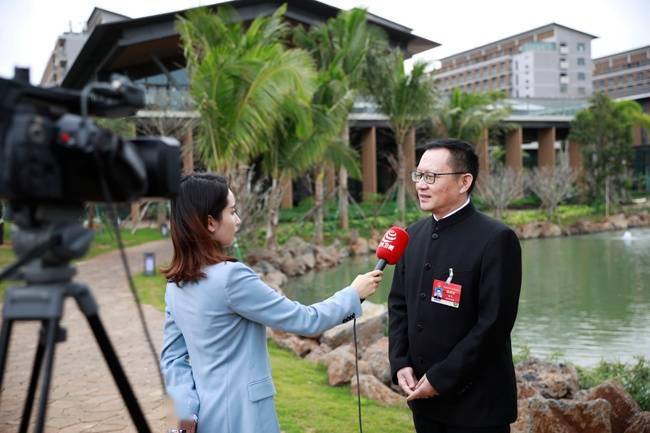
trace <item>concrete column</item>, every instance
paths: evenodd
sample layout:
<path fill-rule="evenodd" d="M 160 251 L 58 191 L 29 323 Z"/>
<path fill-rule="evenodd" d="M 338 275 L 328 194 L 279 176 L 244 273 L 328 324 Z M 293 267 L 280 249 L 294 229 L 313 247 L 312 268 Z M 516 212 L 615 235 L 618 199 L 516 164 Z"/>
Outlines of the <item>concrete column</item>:
<path fill-rule="evenodd" d="M 506 165 L 516 171 L 517 173 L 521 174 L 523 167 L 523 155 L 522 151 L 523 137 L 523 132 L 522 128 L 517 128 L 517 129 L 508 133 L 506 137 Z"/>
<path fill-rule="evenodd" d="M 582 157 L 580 145 L 578 142 L 574 141 L 568 141 L 569 164 L 571 168 L 579 172 L 582 168 Z"/>
<path fill-rule="evenodd" d="M 479 159 L 479 178 L 483 175 L 487 176 L 489 173 L 489 154 L 488 149 L 489 133 L 487 128 L 484 128 L 481 133 L 480 137 L 475 145 L 476 152 Z"/>
<path fill-rule="evenodd" d="M 538 152 L 538 167 L 549 167 L 553 168 L 555 165 L 555 142 L 556 132 L 554 127 L 538 130 L 538 145 L 539 143 Z"/>
<path fill-rule="evenodd" d="M 183 135 L 182 140 L 182 154 L 182 173 L 185 175 L 192 173 L 194 170 L 194 158 L 193 135 L 192 128 L 188 128 L 187 132 Z"/>
<path fill-rule="evenodd" d="M 377 193 L 377 169 L 376 146 L 376 129 L 374 126 L 363 131 L 361 140 L 362 166 L 362 180 L 363 200 L 366 201 L 373 195 Z"/>
<path fill-rule="evenodd" d="M 290 178 L 283 178 L 281 181 L 281 187 L 283 192 L 281 204 L 281 208 L 286 209 L 293 207 L 293 197 L 292 182 Z"/>

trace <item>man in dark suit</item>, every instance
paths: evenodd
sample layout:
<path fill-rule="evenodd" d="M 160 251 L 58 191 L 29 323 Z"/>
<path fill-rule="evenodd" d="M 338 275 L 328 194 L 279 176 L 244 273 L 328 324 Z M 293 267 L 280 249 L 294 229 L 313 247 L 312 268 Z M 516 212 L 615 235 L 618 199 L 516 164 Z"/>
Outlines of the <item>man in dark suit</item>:
<path fill-rule="evenodd" d="M 396 268 L 389 298 L 389 354 L 393 381 L 405 391 L 418 433 L 509 433 L 509 424 L 515 420 L 517 413 L 516 382 L 512 357 L 510 334 L 516 318 L 521 282 L 521 251 L 517 235 L 504 224 L 477 211 L 469 199 L 478 175 L 478 159 L 469 143 L 453 139 L 430 141 L 411 179 L 415 182 L 421 209 L 432 214 L 408 227 L 411 241 Z"/>

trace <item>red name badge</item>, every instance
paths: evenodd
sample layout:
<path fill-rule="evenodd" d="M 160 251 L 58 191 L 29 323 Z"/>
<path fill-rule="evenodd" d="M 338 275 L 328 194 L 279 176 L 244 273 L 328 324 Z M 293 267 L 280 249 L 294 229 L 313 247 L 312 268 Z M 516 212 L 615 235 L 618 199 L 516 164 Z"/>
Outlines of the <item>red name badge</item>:
<path fill-rule="evenodd" d="M 434 280 L 433 285 L 431 301 L 435 303 L 446 305 L 455 308 L 459 308 L 462 286 L 460 285 L 439 280 Z"/>

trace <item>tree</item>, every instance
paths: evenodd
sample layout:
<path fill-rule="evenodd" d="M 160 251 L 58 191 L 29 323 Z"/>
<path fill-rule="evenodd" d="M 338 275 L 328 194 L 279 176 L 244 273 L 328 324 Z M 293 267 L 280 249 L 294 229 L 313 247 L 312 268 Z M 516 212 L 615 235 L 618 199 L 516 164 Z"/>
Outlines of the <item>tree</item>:
<path fill-rule="evenodd" d="M 498 125 L 511 114 L 511 107 L 499 103 L 506 96 L 501 92 L 471 93 L 464 93 L 455 87 L 448 98 L 440 98 L 437 102 L 432 117 L 433 134 L 437 137 L 454 137 L 474 144 L 479 140 L 483 130 Z"/>
<path fill-rule="evenodd" d="M 324 186 L 325 164 L 333 164 L 339 168 L 339 208 L 342 228 L 348 228 L 347 206 L 348 202 L 347 181 L 348 174 L 360 176 L 356 154 L 349 146 L 347 118 L 360 88 L 363 68 L 371 36 L 366 24 L 366 11 L 359 9 L 353 9 L 339 14 L 325 23 L 306 30 L 301 27 L 295 28 L 294 39 L 296 45 L 308 51 L 314 57 L 318 71 L 318 88 L 312 100 L 314 127 L 313 144 L 326 146 L 321 162 L 315 169 L 315 243 L 320 244 L 323 240 Z"/>
<path fill-rule="evenodd" d="M 579 112 L 571 125 L 570 139 L 580 143 L 582 147 L 584 168 L 583 173 L 590 198 L 596 201 L 605 203 L 607 215 L 612 201 L 616 204 L 626 198 L 630 185 L 633 155 L 632 138 L 632 130 L 635 125 L 639 125 L 650 128 L 650 115 L 645 114 L 639 104 L 634 101 L 614 101 L 603 93 L 596 93 L 590 98 L 590 107 Z"/>
<path fill-rule="evenodd" d="M 315 89 L 315 73 L 311 57 L 304 50 L 287 48 L 286 40 L 289 33 L 289 25 L 282 19 L 287 5 L 281 7 L 270 17 L 258 17 L 248 25 L 235 18 L 232 8 L 220 7 L 215 15 L 204 8 L 188 11 L 186 18 L 179 18 L 178 25 L 191 83 L 190 91 L 201 117 L 202 125 L 197 142 L 197 148 L 208 168 L 228 172 L 250 162 L 256 156 L 267 150 L 280 124 L 296 112 L 286 113 L 287 100 L 309 102 Z M 300 116 L 297 121 L 305 120 L 307 116 Z"/>
<path fill-rule="evenodd" d="M 519 173 L 513 169 L 504 165 L 501 161 L 495 161 L 493 160 L 491 164 L 491 172 L 488 176 L 483 176 L 481 180 L 477 185 L 477 192 L 482 201 L 493 209 L 496 218 L 502 218 L 506 209 L 513 200 L 521 196 L 521 177 Z"/>
<path fill-rule="evenodd" d="M 532 192 L 536 194 L 541 201 L 542 207 L 546 212 L 548 219 L 551 220 L 555 217 L 557 206 L 565 200 L 571 197 L 575 191 L 575 183 L 577 176 L 575 172 L 569 165 L 567 155 L 561 153 L 558 163 L 555 167 L 547 167 L 535 168 L 525 177 L 525 183 Z"/>
<path fill-rule="evenodd" d="M 372 97 L 376 100 L 381 112 L 388 116 L 390 125 L 396 141 L 397 149 L 397 158 L 399 166 L 397 177 L 397 204 L 402 224 L 405 222 L 406 216 L 405 192 L 407 187 L 406 182 L 406 162 L 404 148 L 407 137 L 410 131 L 431 115 L 435 98 L 435 89 L 431 74 L 426 71 L 427 64 L 422 62 L 415 63 L 410 73 L 405 71 L 403 54 L 396 50 L 392 50 L 382 55 L 372 55 L 372 59 L 374 72 L 369 75 L 369 86 Z"/>

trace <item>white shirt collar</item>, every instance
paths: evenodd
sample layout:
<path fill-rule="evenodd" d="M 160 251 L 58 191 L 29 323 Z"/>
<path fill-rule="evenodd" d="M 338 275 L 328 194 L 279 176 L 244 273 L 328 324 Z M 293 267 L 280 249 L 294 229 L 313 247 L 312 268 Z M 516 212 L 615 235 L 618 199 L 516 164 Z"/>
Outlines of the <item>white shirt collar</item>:
<path fill-rule="evenodd" d="M 447 214 L 443 217 L 439 219 L 437 218 L 436 218 L 435 214 L 432 214 L 435 221 L 439 221 L 448 217 L 458 212 L 465 207 L 470 203 L 470 198 L 468 197 L 464 204 Z"/>

